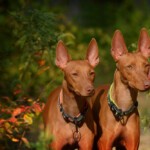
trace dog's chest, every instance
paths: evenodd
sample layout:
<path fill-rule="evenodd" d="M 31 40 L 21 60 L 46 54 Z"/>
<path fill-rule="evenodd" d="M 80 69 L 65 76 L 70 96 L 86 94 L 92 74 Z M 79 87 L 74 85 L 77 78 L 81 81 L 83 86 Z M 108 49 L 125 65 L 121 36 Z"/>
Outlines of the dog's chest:
<path fill-rule="evenodd" d="M 64 130 L 61 129 L 62 134 L 64 135 L 64 139 L 66 140 L 66 143 L 71 144 L 69 145 L 73 144 L 78 141 L 81 140 L 81 134 L 82 136 L 81 129 L 80 128 L 76 128 L 76 126 L 75 125 L 71 123 L 67 123 L 63 129 Z"/>

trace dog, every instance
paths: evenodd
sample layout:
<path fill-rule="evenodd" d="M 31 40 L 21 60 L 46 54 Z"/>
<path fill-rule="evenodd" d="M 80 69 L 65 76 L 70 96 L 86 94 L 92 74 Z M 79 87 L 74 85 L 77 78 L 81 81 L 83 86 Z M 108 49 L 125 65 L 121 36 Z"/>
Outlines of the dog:
<path fill-rule="evenodd" d="M 150 39 L 147 30 L 143 28 L 140 33 L 138 44 L 138 47 L 136 51 L 132 53 L 128 52 L 122 33 L 118 30 L 116 30 L 112 39 L 111 54 L 113 58 L 116 63 L 116 70 L 114 74 L 114 79 L 111 85 L 112 86 L 106 85 L 99 86 L 96 90 L 92 100 L 94 119 L 97 124 L 97 131 L 98 133 L 96 137 L 97 145 L 99 150 L 112 150 L 113 147 L 116 147 L 117 150 L 125 150 L 123 149 L 132 150 L 138 150 L 140 138 L 140 121 L 139 117 L 137 95 L 138 97 L 138 91 L 144 91 L 149 89 L 150 85 L 150 81 L 148 78 L 148 73 L 150 69 L 150 65 L 148 59 L 150 56 Z"/>
<path fill-rule="evenodd" d="M 96 67 L 99 62 L 98 46 L 96 40 L 93 38 L 89 44 L 87 51 L 86 58 L 83 60 L 72 60 L 68 53 L 67 49 L 61 40 L 59 41 L 56 48 L 56 65 L 62 70 L 64 74 L 64 78 L 63 82 L 61 86 L 52 91 L 45 106 L 43 113 L 43 117 L 45 129 L 46 136 L 54 135 L 54 139 L 50 145 L 51 148 L 55 150 L 69 150 L 77 148 L 81 150 L 92 150 L 94 137 L 96 132 L 96 125 L 93 120 L 92 111 L 88 101 L 90 97 L 94 94 L 95 91 L 93 83 L 94 82 L 95 74 L 94 68 Z"/>

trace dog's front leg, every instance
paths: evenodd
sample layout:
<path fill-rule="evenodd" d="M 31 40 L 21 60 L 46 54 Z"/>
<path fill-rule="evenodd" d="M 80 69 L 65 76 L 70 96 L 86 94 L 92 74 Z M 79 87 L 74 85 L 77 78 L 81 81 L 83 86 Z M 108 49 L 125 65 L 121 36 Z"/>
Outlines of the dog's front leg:
<path fill-rule="evenodd" d="M 138 135 L 133 134 L 129 136 L 128 136 L 126 140 L 125 138 L 125 146 L 127 150 L 138 150 L 140 138 L 140 134 Z"/>
<path fill-rule="evenodd" d="M 94 135 L 88 136 L 90 135 L 86 135 L 86 137 L 82 137 L 81 141 L 79 143 L 79 150 L 92 150 L 93 148 L 94 139 Z"/>

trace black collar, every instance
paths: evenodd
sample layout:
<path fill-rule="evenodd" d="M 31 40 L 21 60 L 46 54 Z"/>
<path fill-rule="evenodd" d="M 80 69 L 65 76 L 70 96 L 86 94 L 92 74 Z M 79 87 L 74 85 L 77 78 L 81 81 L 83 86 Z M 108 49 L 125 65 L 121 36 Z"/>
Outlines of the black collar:
<path fill-rule="evenodd" d="M 115 117 L 119 120 L 123 119 L 124 116 L 128 116 L 134 112 L 134 110 L 138 107 L 138 103 L 136 100 L 131 107 L 126 111 L 122 111 L 122 109 L 119 109 L 112 98 L 111 97 L 111 90 L 113 85 L 113 83 L 110 87 L 108 94 L 108 99 L 107 97 L 108 101 L 108 104 Z"/>
<path fill-rule="evenodd" d="M 58 102 L 58 103 L 60 111 L 61 112 L 63 117 L 65 121 L 70 122 L 71 122 L 77 126 L 78 126 L 78 127 L 82 125 L 87 111 L 88 109 L 88 105 L 86 101 L 85 104 L 83 108 L 83 111 L 76 116 L 75 117 L 70 115 L 65 112 L 62 104 L 60 101 L 60 97 L 59 95 Z"/>

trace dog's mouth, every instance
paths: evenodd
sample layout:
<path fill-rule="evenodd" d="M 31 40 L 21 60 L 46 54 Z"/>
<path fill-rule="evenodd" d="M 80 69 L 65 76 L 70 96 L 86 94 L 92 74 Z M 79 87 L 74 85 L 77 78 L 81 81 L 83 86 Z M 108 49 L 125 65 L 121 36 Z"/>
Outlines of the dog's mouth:
<path fill-rule="evenodd" d="M 69 86 L 69 89 L 71 93 L 72 91 L 75 95 L 83 97 L 91 97 L 93 94 L 94 96 L 95 90 L 94 88 L 82 89 L 83 90 L 78 89 L 74 90 L 76 89 L 71 86 Z"/>
<path fill-rule="evenodd" d="M 95 90 L 93 90 L 89 95 L 89 96 L 93 96 L 95 94 Z"/>
<path fill-rule="evenodd" d="M 138 85 L 140 86 L 136 86 L 130 83 L 129 82 L 129 87 L 131 87 L 131 88 L 141 92 L 144 92 L 150 90 L 150 86 L 148 87 L 143 86 L 145 85 L 142 86 Z"/>
<path fill-rule="evenodd" d="M 150 90 L 150 86 L 149 88 L 141 89 L 138 90 L 141 92 L 145 92 L 149 90 Z"/>
<path fill-rule="evenodd" d="M 74 91 L 75 94 L 79 96 L 86 97 L 91 97 L 93 94 L 94 96 L 95 90 L 94 90 L 90 92 L 84 92 L 82 93 L 78 91 Z"/>
<path fill-rule="evenodd" d="M 148 90 L 146 89 L 144 90 L 139 90 L 139 92 L 146 92 Z"/>

